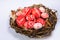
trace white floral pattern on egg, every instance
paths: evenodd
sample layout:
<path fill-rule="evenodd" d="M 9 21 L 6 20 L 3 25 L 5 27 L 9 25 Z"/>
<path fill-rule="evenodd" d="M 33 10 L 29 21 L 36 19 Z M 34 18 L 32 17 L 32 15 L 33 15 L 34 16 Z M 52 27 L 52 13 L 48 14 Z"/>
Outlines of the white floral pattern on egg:
<path fill-rule="evenodd" d="M 18 11 L 16 14 L 16 16 L 18 16 L 22 14 L 22 11 Z"/>
<path fill-rule="evenodd" d="M 41 16 L 43 18 L 48 18 L 49 17 L 48 13 L 42 13 Z"/>
<path fill-rule="evenodd" d="M 41 7 L 39 8 L 41 12 L 45 12 L 45 8 L 43 7 Z"/>
<path fill-rule="evenodd" d="M 40 23 L 35 23 L 33 26 L 33 28 L 37 30 L 38 29 L 42 28 L 42 24 Z"/>

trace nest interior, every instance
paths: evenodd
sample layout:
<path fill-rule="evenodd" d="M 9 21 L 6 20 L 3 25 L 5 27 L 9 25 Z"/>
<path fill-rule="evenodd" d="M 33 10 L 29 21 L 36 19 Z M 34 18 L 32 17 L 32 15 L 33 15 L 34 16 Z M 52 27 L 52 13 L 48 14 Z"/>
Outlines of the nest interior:
<path fill-rule="evenodd" d="M 54 30 L 57 20 L 56 13 L 55 15 L 56 11 L 54 12 L 53 13 L 52 9 L 50 9 L 41 4 L 37 5 L 34 4 L 33 6 L 28 6 L 32 8 L 36 7 L 40 8 L 38 7 L 44 7 L 45 8 L 47 13 L 49 14 L 49 18 L 46 19 L 46 23 L 45 27 L 42 28 L 37 30 L 33 29 L 26 30 L 22 28 L 19 28 L 18 25 L 17 25 L 15 20 L 11 17 L 10 18 L 10 24 L 11 28 L 15 29 L 16 32 L 22 34 L 23 34 L 29 37 L 42 37 L 50 35 L 53 30 Z M 21 10 L 22 9 L 17 9 L 17 11 L 13 10 L 11 11 L 13 15 L 17 13 L 16 12 Z"/>

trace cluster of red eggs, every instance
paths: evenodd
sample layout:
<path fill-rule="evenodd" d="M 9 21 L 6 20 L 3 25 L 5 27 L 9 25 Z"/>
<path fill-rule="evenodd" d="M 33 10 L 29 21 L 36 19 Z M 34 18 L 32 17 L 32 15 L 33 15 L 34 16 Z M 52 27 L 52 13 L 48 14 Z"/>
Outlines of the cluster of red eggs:
<path fill-rule="evenodd" d="M 16 17 L 16 22 L 19 27 L 23 28 L 23 27 L 27 29 L 32 29 L 30 28 L 38 29 L 45 25 L 46 23 L 44 19 L 48 18 L 49 17 L 48 13 L 45 12 L 45 8 L 41 7 L 39 8 L 33 7 L 35 8 L 25 7 L 25 8 L 21 10 L 23 11 L 19 11 L 16 13 L 17 19 Z"/>

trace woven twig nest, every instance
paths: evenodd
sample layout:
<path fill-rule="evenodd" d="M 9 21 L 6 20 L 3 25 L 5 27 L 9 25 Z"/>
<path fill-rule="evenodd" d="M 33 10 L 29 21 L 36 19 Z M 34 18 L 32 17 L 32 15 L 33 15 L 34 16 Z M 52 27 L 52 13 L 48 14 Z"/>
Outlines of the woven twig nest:
<path fill-rule="evenodd" d="M 10 18 L 10 22 L 11 28 L 15 29 L 16 32 L 22 34 L 23 34 L 29 37 L 38 37 L 36 38 L 40 37 L 44 37 L 50 35 L 51 33 L 54 29 L 57 21 L 56 13 L 57 12 L 53 10 L 48 8 L 41 4 L 37 5 L 28 6 L 32 8 L 37 7 L 37 8 L 44 7 L 46 11 L 49 15 L 49 18 L 45 19 L 46 23 L 45 26 L 37 30 L 33 29 L 30 29 L 26 30 L 23 28 L 19 28 L 17 24 L 15 18 L 16 18 L 16 14 L 15 16 L 16 12 L 17 12 L 21 10 L 23 9 L 17 9 L 17 11 L 12 10 L 11 12 L 13 16 L 11 17 Z"/>

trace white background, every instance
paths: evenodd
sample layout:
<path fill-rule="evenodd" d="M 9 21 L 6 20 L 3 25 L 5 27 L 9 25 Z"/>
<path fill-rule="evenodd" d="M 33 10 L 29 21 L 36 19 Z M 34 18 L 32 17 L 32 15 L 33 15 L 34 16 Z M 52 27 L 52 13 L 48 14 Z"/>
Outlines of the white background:
<path fill-rule="evenodd" d="M 0 40 L 60 40 L 60 1 L 58 0 L 0 0 Z M 53 31 L 51 36 L 46 38 L 39 39 L 35 39 L 29 38 L 25 36 L 20 34 L 20 35 L 16 33 L 15 32 L 13 29 L 9 28 L 10 27 L 9 24 L 9 19 L 10 11 L 13 9 L 14 10 L 18 8 L 18 7 L 22 7 L 27 6 L 34 4 L 39 4 L 39 3 L 43 4 L 48 7 L 52 9 L 56 9 L 58 12 L 57 11 L 57 16 L 58 18 L 57 23 L 55 27 L 55 30 Z"/>

